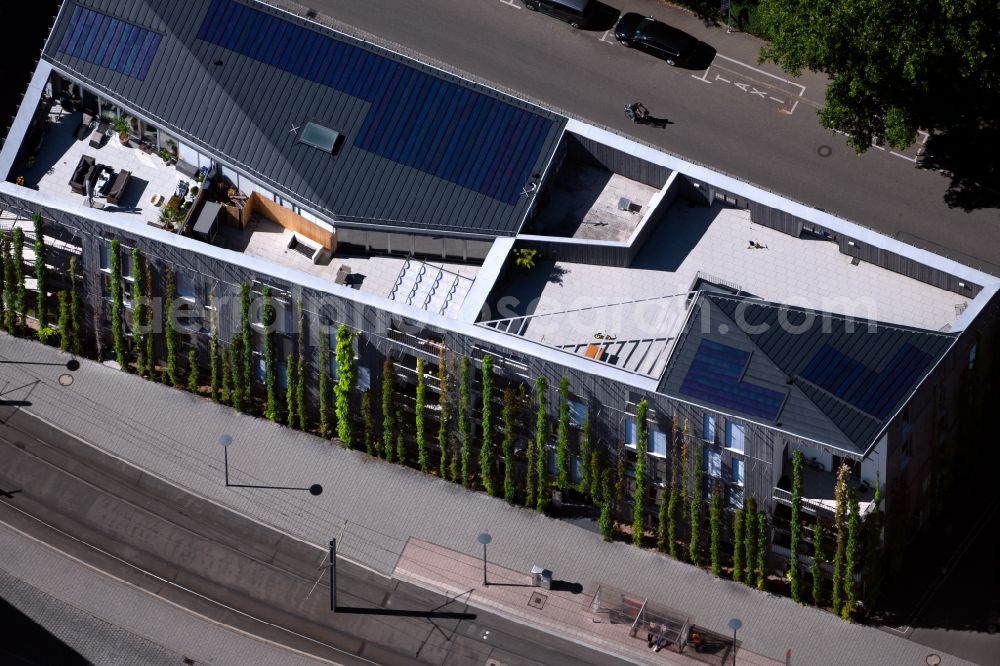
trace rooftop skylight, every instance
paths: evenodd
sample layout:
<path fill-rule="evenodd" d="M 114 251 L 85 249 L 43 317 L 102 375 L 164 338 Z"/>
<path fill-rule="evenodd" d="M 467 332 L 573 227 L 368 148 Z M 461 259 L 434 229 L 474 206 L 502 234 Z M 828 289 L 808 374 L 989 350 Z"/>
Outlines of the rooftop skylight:
<path fill-rule="evenodd" d="M 307 122 L 299 138 L 299 142 L 332 154 L 340 137 L 340 133 L 334 130 L 312 122 Z"/>

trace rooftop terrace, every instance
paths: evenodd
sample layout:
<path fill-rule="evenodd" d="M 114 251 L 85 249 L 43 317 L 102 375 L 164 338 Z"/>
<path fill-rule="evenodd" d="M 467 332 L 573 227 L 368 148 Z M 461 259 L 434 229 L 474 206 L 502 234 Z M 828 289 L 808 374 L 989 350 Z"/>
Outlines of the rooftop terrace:
<path fill-rule="evenodd" d="M 562 348 L 648 376 L 659 376 L 686 318 L 688 292 L 698 279 L 737 288 L 741 293 L 764 300 L 934 331 L 946 331 L 968 303 L 966 298 L 864 262 L 856 265 L 831 242 L 793 237 L 751 222 L 749 211 L 715 205 L 691 207 L 681 200 L 671 207 L 632 265 L 626 268 L 559 262 L 542 262 L 530 273 L 516 272 L 494 289 L 491 300 L 490 326 L 555 347 Z"/>

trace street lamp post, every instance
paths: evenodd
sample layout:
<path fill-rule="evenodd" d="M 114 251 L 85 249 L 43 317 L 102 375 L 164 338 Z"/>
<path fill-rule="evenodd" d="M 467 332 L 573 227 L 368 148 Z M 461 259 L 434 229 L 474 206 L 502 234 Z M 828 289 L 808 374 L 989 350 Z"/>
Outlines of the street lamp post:
<path fill-rule="evenodd" d="M 742 622 L 737 618 L 731 618 L 728 623 L 729 628 L 733 630 L 733 666 L 737 665 L 736 664 L 736 650 L 737 648 L 736 635 L 737 630 L 742 627 Z"/>
<path fill-rule="evenodd" d="M 314 484 L 308 487 L 283 487 L 263 485 L 241 484 L 233 484 L 229 482 L 228 459 L 228 447 L 232 444 L 233 440 L 231 435 L 224 433 L 218 437 L 218 443 L 223 447 L 224 453 L 225 483 L 225 487 L 242 488 L 269 489 L 300 490 L 308 490 L 312 495 L 317 496 L 321 494 L 324 488 L 319 484 Z"/>
<path fill-rule="evenodd" d="M 487 559 L 486 548 L 492 539 L 491 534 L 483 532 L 478 536 L 478 540 L 483 546 L 483 586 L 489 586 L 487 575 Z"/>

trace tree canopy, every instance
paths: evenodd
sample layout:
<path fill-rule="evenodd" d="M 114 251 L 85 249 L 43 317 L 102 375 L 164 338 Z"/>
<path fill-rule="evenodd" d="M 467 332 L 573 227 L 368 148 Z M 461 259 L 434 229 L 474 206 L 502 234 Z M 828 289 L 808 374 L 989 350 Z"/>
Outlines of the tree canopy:
<path fill-rule="evenodd" d="M 771 60 L 793 75 L 805 68 L 827 74 L 831 79 L 820 115 L 823 126 L 847 133 L 849 144 L 860 154 L 876 143 L 903 149 L 915 141 L 918 129 L 947 130 L 957 125 L 993 130 L 996 103 L 1000 96 L 1000 50 L 996 46 L 995 32 L 1000 18 L 1000 5 L 994 0 L 930 0 L 926 2 L 900 2 L 896 0 L 761 0 L 758 7 L 760 24 L 770 43 L 761 50 L 761 61 Z"/>

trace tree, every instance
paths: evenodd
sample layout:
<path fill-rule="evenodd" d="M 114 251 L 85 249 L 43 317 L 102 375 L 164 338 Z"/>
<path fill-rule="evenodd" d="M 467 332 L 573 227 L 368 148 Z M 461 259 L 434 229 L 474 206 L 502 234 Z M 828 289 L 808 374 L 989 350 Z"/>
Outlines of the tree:
<path fill-rule="evenodd" d="M 210 362 L 210 383 L 211 399 L 218 403 L 220 399 L 220 382 L 222 370 L 218 325 L 217 303 L 214 294 L 210 296 L 211 309 L 210 310 L 210 325 L 211 335 L 209 344 Z"/>
<path fill-rule="evenodd" d="M 405 441 L 403 423 L 403 413 L 402 408 L 397 402 L 395 414 L 396 424 L 395 430 L 396 436 L 396 459 L 399 464 L 406 465 L 406 460 Z"/>
<path fill-rule="evenodd" d="M 187 386 L 189 391 L 193 393 L 198 393 L 199 389 L 199 378 L 198 357 L 198 353 L 196 349 L 193 348 L 189 350 L 188 357 L 188 377 Z"/>
<path fill-rule="evenodd" d="M 713 488 L 710 510 L 710 549 L 712 573 L 716 576 L 720 576 L 722 568 L 721 551 L 722 532 L 723 522 L 723 507 L 722 496 L 719 486 Z"/>
<path fill-rule="evenodd" d="M 133 248 L 131 254 L 132 258 L 133 298 L 133 320 L 132 325 L 133 343 L 137 358 L 137 373 L 143 374 L 147 364 L 145 357 L 145 337 L 148 333 L 148 306 L 145 300 L 145 293 L 143 263 L 143 258 L 138 248 Z"/>
<path fill-rule="evenodd" d="M 560 384 L 560 413 L 558 425 L 557 461 L 558 471 L 557 486 L 564 491 L 571 486 L 570 477 L 569 425 L 569 378 L 563 377 Z"/>
<path fill-rule="evenodd" d="M 418 465 L 422 473 L 428 473 L 428 456 L 426 444 L 425 420 L 426 402 L 426 389 L 424 373 L 424 360 L 419 356 L 416 360 L 416 371 L 417 379 L 415 409 L 415 425 L 418 460 Z"/>
<path fill-rule="evenodd" d="M 665 486 L 661 494 L 658 512 L 657 531 L 657 540 L 656 545 L 657 549 L 663 552 L 668 552 L 669 528 L 669 511 L 670 489 Z"/>
<path fill-rule="evenodd" d="M 514 436 L 516 401 L 514 390 L 509 387 L 504 390 L 504 404 L 502 416 L 504 427 L 504 434 L 502 442 L 502 448 L 504 460 L 504 498 L 511 505 L 516 504 L 517 492 L 515 477 L 515 455 Z"/>
<path fill-rule="evenodd" d="M 232 385 L 231 354 L 229 347 L 225 347 L 222 351 L 221 356 L 221 384 L 220 399 L 225 404 L 229 404 L 232 396 Z"/>
<path fill-rule="evenodd" d="M 376 426 L 373 408 L 373 401 L 370 389 L 362 393 L 362 410 L 363 432 L 365 446 L 367 454 L 371 456 L 376 455 Z"/>
<path fill-rule="evenodd" d="M 394 456 L 396 420 L 395 416 L 396 412 L 395 402 L 396 384 L 395 370 L 391 359 L 386 358 L 383 365 L 382 378 L 382 403 L 383 425 L 382 432 L 383 440 L 382 445 L 384 458 L 392 463 Z"/>
<path fill-rule="evenodd" d="M 145 375 L 152 379 L 154 378 L 156 357 L 155 356 L 155 333 L 159 326 L 154 326 L 154 319 L 156 312 L 153 306 L 152 290 L 153 286 L 151 264 L 148 258 L 143 257 L 144 288 L 145 287 L 144 293 L 146 305 L 146 323 L 147 327 L 145 335 Z"/>
<path fill-rule="evenodd" d="M 71 352 L 75 355 L 82 355 L 83 351 L 83 326 L 82 321 L 83 317 L 82 304 L 80 297 L 80 289 L 79 278 L 77 272 L 77 258 L 74 256 L 70 258 L 69 272 L 70 286 L 70 324 L 72 332 L 71 335 Z"/>
<path fill-rule="evenodd" d="M 744 533 L 745 537 L 744 544 L 745 549 L 744 572 L 743 582 L 751 586 L 755 580 L 754 571 L 757 560 L 756 552 L 757 540 L 757 530 L 756 525 L 757 509 L 755 497 L 751 496 L 747 500 L 746 508 L 744 515 L 745 524 Z"/>
<path fill-rule="evenodd" d="M 841 611 L 841 617 L 845 620 L 852 622 L 857 603 L 857 597 L 855 577 L 858 567 L 858 558 L 860 554 L 861 523 L 857 490 L 852 488 L 849 494 L 849 502 L 850 506 L 847 529 L 847 540 L 845 556 L 844 584 L 844 601 Z"/>
<path fill-rule="evenodd" d="M 229 392 L 233 408 L 239 411 L 243 410 L 245 392 L 243 385 L 242 359 L 243 359 L 242 337 L 234 337 L 231 342 L 229 352 L 229 368 L 231 372 L 231 387 Z"/>
<path fill-rule="evenodd" d="M 18 328 L 17 289 L 17 271 L 15 259 L 10 245 L 5 236 L 0 233 L 0 238 L 4 238 L 1 248 L 3 252 L 5 319 L 5 328 L 12 335 L 16 335 Z"/>
<path fill-rule="evenodd" d="M 179 384 L 180 378 L 177 363 L 177 350 L 178 342 L 174 324 L 176 293 L 176 286 L 172 269 L 168 266 L 164 270 L 165 315 L 164 338 L 167 356 L 164 377 L 165 383 L 175 387 Z M 242 410 L 242 394 L 239 403 L 234 402 L 234 407 Z M 113 252 L 112 261 L 118 255 Z"/>
<path fill-rule="evenodd" d="M 45 329 L 48 325 L 47 299 L 46 250 L 44 239 L 44 226 L 42 216 L 36 212 L 33 217 L 35 239 L 34 243 L 36 288 L 37 293 L 36 302 L 36 313 L 39 329 Z"/>
<path fill-rule="evenodd" d="M 440 453 L 439 471 L 441 478 L 447 478 L 449 466 L 450 442 L 450 381 L 444 347 L 439 348 L 438 363 L 439 411 L 438 445 Z M 456 480 L 456 469 L 452 463 L 451 482 Z"/>
<path fill-rule="evenodd" d="M 58 294 L 58 302 L 59 312 L 58 323 L 60 335 L 60 349 L 65 352 L 69 351 L 71 344 L 70 313 L 69 300 L 67 291 L 60 291 Z"/>
<path fill-rule="evenodd" d="M 833 612 L 839 615 L 842 609 L 843 601 L 844 560 L 847 536 L 846 523 L 846 516 L 848 509 L 848 481 L 849 469 L 845 463 L 838 469 L 835 490 L 836 507 L 834 517 L 834 528 L 836 537 L 834 559 L 832 602 Z"/>
<path fill-rule="evenodd" d="M 756 563 L 756 586 L 758 590 L 763 590 L 765 586 L 766 576 L 766 567 L 768 548 L 768 540 L 767 517 L 766 512 L 762 511 L 758 514 L 756 521 L 757 528 Z"/>
<path fill-rule="evenodd" d="M 469 419 L 470 403 L 470 362 L 468 357 L 463 355 L 460 364 L 460 390 L 458 424 L 459 434 L 461 445 L 461 476 L 463 485 L 467 488 L 471 487 L 472 472 L 471 465 L 471 431 Z"/>
<path fill-rule="evenodd" d="M 289 353 L 286 362 L 286 393 L 285 397 L 286 409 L 286 424 L 290 427 L 297 427 L 297 411 L 296 407 L 297 387 L 298 378 L 297 375 L 297 363 L 295 353 Z"/>
<path fill-rule="evenodd" d="M 678 439 L 677 419 L 675 415 L 673 431 L 674 439 L 671 449 L 671 478 L 667 514 L 668 531 L 667 536 L 669 554 L 677 560 L 680 556 L 680 550 L 678 546 L 683 500 L 681 494 L 682 478 L 686 475 L 681 466 L 681 458 L 680 453 L 681 449 L 686 447 L 687 432 L 687 425 L 686 420 L 682 437 Z"/>
<path fill-rule="evenodd" d="M 241 327 L 242 343 L 241 348 L 242 354 L 240 367 L 242 374 L 240 385 L 242 393 L 241 402 L 248 412 L 251 407 L 251 389 L 253 376 L 252 369 L 253 341 L 250 314 L 251 304 L 250 285 L 244 281 L 241 285 Z"/>
<path fill-rule="evenodd" d="M 487 493 L 496 496 L 499 490 L 495 479 L 495 456 L 493 440 L 492 407 L 493 359 L 492 355 L 485 355 L 482 361 L 482 437 L 479 460 L 483 486 Z"/>
<path fill-rule="evenodd" d="M 7 280 L 6 278 L 7 268 L 9 261 L 6 235 L 0 232 L 0 327 L 6 329 L 7 325 L 7 315 L 6 317 L 8 303 Z"/>
<path fill-rule="evenodd" d="M 602 499 L 600 509 L 599 524 L 599 528 L 604 540 L 610 542 L 614 539 L 613 498 L 613 488 L 612 471 L 608 468 L 604 468 L 601 475 Z"/>
<path fill-rule="evenodd" d="M 300 301 L 297 308 L 298 314 L 297 341 L 296 366 L 295 370 L 296 380 L 295 405 L 296 406 L 297 426 L 305 432 L 308 428 L 306 386 L 306 357 L 308 349 L 305 328 L 305 321 L 301 301 Z M 287 371 L 291 373 L 291 367 Z"/>
<path fill-rule="evenodd" d="M 319 433 L 321 437 L 328 439 L 331 435 L 331 427 L 330 418 L 331 412 L 329 403 L 332 391 L 331 387 L 329 333 L 328 329 L 323 326 L 319 340 L 319 366 L 318 370 L 319 416 Z M 391 362 L 386 360 L 391 366 Z"/>
<path fill-rule="evenodd" d="M 591 441 L 589 411 L 588 409 L 584 416 L 580 445 L 581 479 L 579 486 L 579 491 L 584 494 L 589 493 L 592 480 L 591 461 L 593 450 Z"/>
<path fill-rule="evenodd" d="M 761 50 L 761 60 L 771 60 L 793 75 L 806 68 L 831 77 L 820 119 L 825 128 L 846 132 L 850 146 L 860 154 L 873 145 L 887 143 L 898 150 L 913 144 L 919 128 L 947 127 L 964 114 L 975 120 L 995 116 L 1000 80 L 1000 52 L 996 49 L 994 29 L 999 14 L 995 2 L 894 3 L 886 0 L 804 3 L 793 0 L 762 0 L 758 11 L 759 23 L 770 42 Z"/>
<path fill-rule="evenodd" d="M 866 601 L 869 608 L 874 608 L 880 599 L 882 581 L 881 546 L 882 519 L 880 506 L 881 494 L 879 480 L 876 478 L 873 506 L 864 523 L 864 532 L 865 552 L 863 574 L 865 582 L 864 588 L 866 596 Z"/>
<path fill-rule="evenodd" d="M 632 529 L 634 546 L 642 546 L 642 539 L 645 529 L 646 498 L 648 494 L 647 456 L 646 446 L 648 434 L 648 401 L 644 399 L 638 403 L 636 410 L 637 436 L 636 450 L 637 454 L 637 462 L 635 470 L 635 485 L 633 509 L 633 524 Z"/>
<path fill-rule="evenodd" d="M 274 329 L 276 317 L 276 313 L 271 298 L 271 290 L 270 286 L 264 286 L 262 292 L 262 323 L 264 330 L 264 355 L 266 396 L 265 417 L 273 422 L 277 422 L 279 418 L 279 412 L 277 392 L 278 388 L 276 346 L 276 333 Z"/>
<path fill-rule="evenodd" d="M 122 369 L 127 371 L 128 367 L 125 351 L 124 306 L 120 251 L 120 242 L 116 239 L 111 242 L 110 250 L 111 254 L 111 284 L 112 306 L 112 326 L 113 348 L 116 361 Z M 15 235 L 19 228 L 15 230 Z"/>
<path fill-rule="evenodd" d="M 547 397 L 547 379 L 543 376 L 538 376 L 535 383 L 536 402 L 537 406 L 536 411 L 535 437 L 529 440 L 527 454 L 526 506 L 538 508 L 544 479 L 537 471 L 537 457 L 544 455 L 544 446 L 548 430 Z M 537 510 L 544 510 L 543 507 Z"/>
<path fill-rule="evenodd" d="M 743 576 L 745 549 L 745 539 L 744 530 L 745 526 L 744 509 L 738 509 L 735 513 L 733 528 L 734 528 L 733 581 L 743 581 Z"/>
<path fill-rule="evenodd" d="M 357 374 L 354 361 L 354 334 L 343 324 L 337 329 L 337 341 L 336 356 L 339 378 L 335 387 L 338 436 L 345 448 L 353 448 L 354 443 L 352 418 L 350 406 L 350 397 L 356 385 Z"/>
<path fill-rule="evenodd" d="M 702 462 L 700 449 L 696 446 L 693 452 L 694 462 L 693 483 L 690 504 L 690 537 L 688 553 L 692 563 L 698 566 L 701 560 L 701 529 L 702 481 Z"/>
<path fill-rule="evenodd" d="M 826 561 L 825 554 L 825 532 L 823 524 L 817 514 L 815 523 L 813 541 L 813 555 L 811 565 L 812 589 L 812 597 L 814 605 L 821 606 L 822 600 L 823 581 L 824 577 L 822 568 L 822 564 Z"/>
<path fill-rule="evenodd" d="M 803 454 L 801 450 L 795 450 L 792 456 L 792 468 L 793 472 L 792 487 L 791 514 L 790 523 L 791 535 L 789 565 L 787 576 L 790 584 L 790 592 L 792 600 L 803 604 L 800 575 L 800 566 L 798 557 L 801 540 L 801 519 L 803 464 Z"/>

